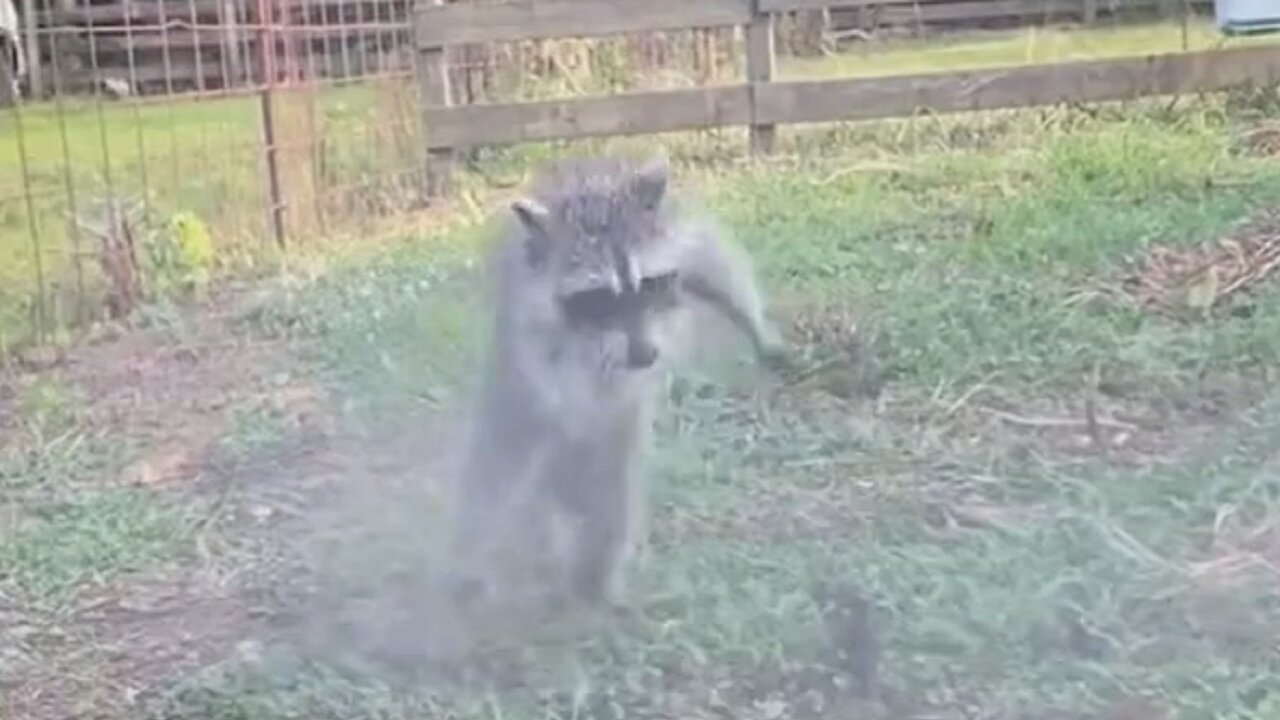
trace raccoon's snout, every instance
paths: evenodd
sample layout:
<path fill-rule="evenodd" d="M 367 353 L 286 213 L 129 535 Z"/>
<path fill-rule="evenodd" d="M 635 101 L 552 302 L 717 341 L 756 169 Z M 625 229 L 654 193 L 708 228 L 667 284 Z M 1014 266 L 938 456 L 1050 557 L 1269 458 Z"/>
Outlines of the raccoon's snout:
<path fill-rule="evenodd" d="M 658 348 L 652 342 L 637 338 L 631 338 L 628 344 L 627 359 L 629 367 L 633 369 L 647 369 L 655 363 L 659 354 Z"/>

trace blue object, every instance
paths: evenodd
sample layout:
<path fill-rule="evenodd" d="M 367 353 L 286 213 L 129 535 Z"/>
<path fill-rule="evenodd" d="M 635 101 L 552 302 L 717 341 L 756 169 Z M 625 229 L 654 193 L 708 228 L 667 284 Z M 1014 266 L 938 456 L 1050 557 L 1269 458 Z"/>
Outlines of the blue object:
<path fill-rule="evenodd" d="M 1280 0 L 1215 0 L 1215 17 L 1220 30 L 1229 35 L 1262 33 L 1280 31 Z"/>

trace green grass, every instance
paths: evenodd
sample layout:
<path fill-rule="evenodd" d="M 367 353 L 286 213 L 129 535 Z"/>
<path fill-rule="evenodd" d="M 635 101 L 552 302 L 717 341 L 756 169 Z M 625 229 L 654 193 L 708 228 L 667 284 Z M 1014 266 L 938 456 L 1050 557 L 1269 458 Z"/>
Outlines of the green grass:
<path fill-rule="evenodd" d="M 1085 28 L 1073 26 L 1051 26 L 985 33 L 967 37 L 963 35 L 864 43 L 837 57 L 793 60 L 781 66 L 780 75 L 787 78 L 834 77 L 862 77 L 1088 60 L 1214 49 L 1272 42 L 1265 36 L 1225 38 L 1210 19 L 1194 19 L 1187 24 L 1185 37 L 1181 23 L 1123 24 Z"/>
<path fill-rule="evenodd" d="M 183 523 L 180 513 L 145 488 L 115 487 L 113 481 L 132 454 L 129 438 L 112 438 L 86 428 L 80 415 L 74 393 L 66 387 L 44 381 L 29 388 L 19 404 L 19 412 L 25 421 L 21 441 L 7 442 L 0 452 L 0 593 L 11 599 L 15 607 L 61 607 L 82 591 L 97 587 L 128 572 L 148 569 L 183 552 Z"/>
<path fill-rule="evenodd" d="M 256 404 L 233 407 L 229 413 L 229 427 L 216 450 L 214 460 L 231 464 L 247 462 L 257 458 L 268 458 L 285 448 L 291 439 L 289 429 L 281 413 L 273 408 Z"/>
<path fill-rule="evenodd" d="M 1252 211 L 1280 201 L 1280 167 L 1233 153 L 1221 115 L 1194 110 L 1096 118 L 1066 114 L 1055 124 L 1013 121 L 997 133 L 982 121 L 924 128 L 838 130 L 803 142 L 847 149 L 804 164 L 698 177 L 711 202 L 751 253 L 784 320 L 814 323 L 848 312 L 884 333 L 879 359 L 890 374 L 879 418 L 812 390 L 769 391 L 747 377 L 692 376 L 695 391 L 668 403 L 655 460 L 654 556 L 641 575 L 643 619 L 562 647 L 538 646 L 510 653 L 528 685 L 458 690 L 430 683 L 396 684 L 377 674 L 316 664 L 287 679 L 234 664 L 183 680 L 157 706 L 167 718 L 654 717 L 872 717 L 827 681 L 851 672 L 828 654 L 841 639 L 823 626 L 814 584 L 856 582 L 876 601 L 891 717 L 1093 718 L 1122 699 L 1143 697 L 1186 718 L 1267 718 L 1277 710 L 1275 638 L 1280 629 L 1274 580 L 1265 569 L 1214 576 L 1193 574 L 1250 531 L 1275 527 L 1274 444 L 1280 437 L 1280 398 L 1267 391 L 1280 357 L 1280 293 L 1267 286 L 1253 297 L 1248 317 L 1223 312 L 1203 321 L 1166 321 L 1104 299 L 1081 303 L 1082 292 L 1116 281 L 1127 256 L 1156 241 L 1177 247 L 1210 241 Z M 342 266 L 252 317 L 254 328 L 306 339 L 312 360 L 362 428 L 413 428 L 424 414 L 465 397 L 482 328 L 466 291 L 476 280 L 468 259 L 476 231 L 405 245 L 385 259 Z M 1188 411 L 1215 382 L 1254 382 L 1243 416 L 1162 443 L 1138 466 L 1065 451 L 1024 432 L 987 423 L 977 405 L 1004 407 L 1027 415 L 1060 414 L 1056 401 L 1079 403 L 1093 373 L 1117 394 L 1109 400 L 1136 410 L 1161 409 L 1175 428 L 1203 417 Z M 969 147 L 929 142 L 960 127 L 991 142 Z M 986 524 L 950 526 L 939 518 L 982 510 Z M 832 348 L 808 343 L 799 349 L 814 356 Z"/>
<path fill-rule="evenodd" d="M 23 597 L 36 606 L 54 605 L 71 598 L 71 592 L 94 588 L 127 572 L 148 570 L 178 555 L 182 546 L 182 524 L 176 515 L 145 490 L 120 490 L 79 492 L 73 502 L 48 504 L 38 510 L 38 517 L 22 522 L 0 547 L 0 582 L 21 592 Z"/>

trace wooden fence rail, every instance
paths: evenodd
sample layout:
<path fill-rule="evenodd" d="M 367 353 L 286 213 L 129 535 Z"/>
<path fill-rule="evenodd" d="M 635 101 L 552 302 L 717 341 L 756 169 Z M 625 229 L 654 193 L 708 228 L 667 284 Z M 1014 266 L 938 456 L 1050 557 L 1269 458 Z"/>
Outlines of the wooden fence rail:
<path fill-rule="evenodd" d="M 1266 86 L 1280 84 L 1280 45 L 992 69 L 872 78 L 775 82 L 772 18 L 779 12 L 823 6 L 892 5 L 899 0 L 689 0 L 508 0 L 504 2 L 443 4 L 436 0 L 418 5 L 414 22 L 428 172 L 434 191 L 445 192 L 455 150 L 477 146 L 600 136 L 646 134 L 727 126 L 750 126 L 752 152 L 771 152 L 775 125 L 900 117 L 923 111 L 943 113 L 1083 102 L 1114 101 L 1140 97 L 1223 90 L 1243 85 Z M 446 46 L 463 43 L 600 36 L 624 33 L 726 26 L 744 27 L 748 82 L 736 85 L 542 101 L 451 106 L 447 76 L 441 70 Z M 1081 18 L 1096 14 L 1099 0 L 974 0 L 966 5 L 1008 8 L 1019 3 L 1043 13 L 1048 6 L 1075 6 Z M 937 0 L 911 0 L 917 9 L 956 7 Z"/>
<path fill-rule="evenodd" d="M 258 0 L 51 0 L 31 30 L 30 84 L 33 95 L 88 90 L 107 77 L 136 85 L 130 90 L 143 94 L 193 90 L 245 89 L 261 78 L 259 38 L 262 22 Z M 824 42 L 891 34 L 938 34 L 978 27 L 1006 27 L 1064 21 L 1124 22 L 1152 17 L 1154 9 L 1169 13 L 1211 11 L 1213 0 L 759 0 L 756 5 L 743 1 L 691 0 L 685 4 L 706 20 L 687 25 L 694 18 L 684 9 L 671 10 L 668 3 L 604 1 L 609 12 L 622 12 L 627 23 L 651 26 L 650 17 L 666 17 L 672 27 L 751 25 L 758 13 L 810 13 L 777 27 L 785 51 L 817 52 Z M 277 70 L 285 72 L 288 57 L 304 60 L 307 71 L 329 78 L 356 78 L 367 74 L 366 64 L 400 63 L 403 49 L 413 48 L 411 8 L 427 0 L 267 0 L 273 11 Z M 507 3 L 498 10 L 476 8 L 493 0 L 453 0 L 441 10 L 427 10 L 417 24 L 436 41 L 463 46 L 454 58 L 490 79 L 486 43 L 466 39 L 509 35 L 532 17 L 540 33 L 517 33 L 530 38 L 572 35 L 575 29 L 591 34 L 600 23 L 620 27 L 598 10 L 581 17 L 581 2 L 546 1 L 531 7 Z M 465 73 L 452 63 L 450 72 L 469 88 L 452 99 L 458 102 L 474 94 Z M 829 10 L 822 19 L 811 15 L 818 10 Z"/>

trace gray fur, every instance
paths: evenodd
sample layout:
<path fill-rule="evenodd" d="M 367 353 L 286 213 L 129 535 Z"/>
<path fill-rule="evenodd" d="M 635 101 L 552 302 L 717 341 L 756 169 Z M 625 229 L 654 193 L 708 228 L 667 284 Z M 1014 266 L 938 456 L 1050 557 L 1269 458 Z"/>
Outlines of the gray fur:
<path fill-rule="evenodd" d="M 729 253 L 710 224 L 681 220 L 668 194 L 666 161 L 635 162 L 619 158 L 590 158 L 557 163 L 540 176 L 531 195 L 512 204 L 512 215 L 493 256 L 496 320 L 466 466 L 460 479 L 453 550 L 459 581 L 471 578 L 486 588 L 491 580 L 534 566 L 542 556 L 511 552 L 520 548 L 537 553 L 552 547 L 559 531 L 561 550 L 548 553 L 558 582 L 587 603 L 623 604 L 626 565 L 644 534 L 642 462 L 649 444 L 653 405 L 664 374 L 678 354 L 685 306 L 691 299 L 711 305 L 744 331 L 762 356 L 777 358 L 782 347 L 768 322 L 746 258 Z M 493 565 L 495 552 L 511 566 Z"/>

